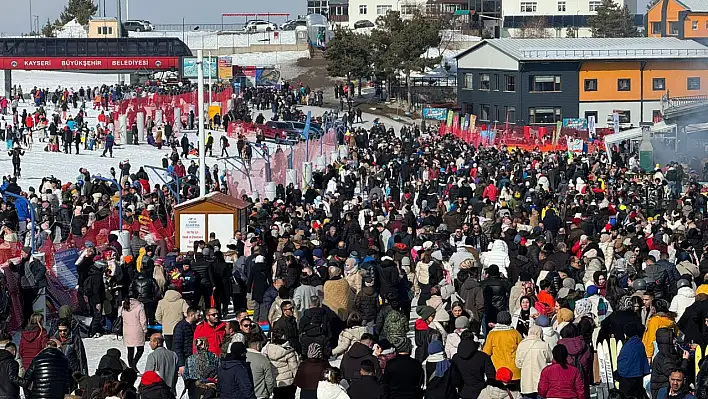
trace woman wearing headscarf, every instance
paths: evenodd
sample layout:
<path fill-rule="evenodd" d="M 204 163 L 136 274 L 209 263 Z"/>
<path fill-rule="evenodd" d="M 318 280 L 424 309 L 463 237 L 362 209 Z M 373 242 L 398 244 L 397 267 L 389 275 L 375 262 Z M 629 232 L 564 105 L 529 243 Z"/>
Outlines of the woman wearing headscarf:
<path fill-rule="evenodd" d="M 534 324 L 528 329 L 528 335 L 519 345 L 517 349 L 515 361 L 516 366 L 521 370 L 521 386 L 520 392 L 527 397 L 535 397 L 538 390 L 538 383 L 541 372 L 552 361 L 552 354 L 551 349 L 548 344 L 542 340 L 543 331 L 541 327 Z"/>
<path fill-rule="evenodd" d="M 323 290 L 324 297 L 323 304 L 333 311 L 343 321 L 347 320 L 353 304 L 354 298 L 353 292 L 347 280 L 342 277 L 342 269 L 335 266 L 330 266 L 329 271 L 330 279 L 324 283 Z"/>
<path fill-rule="evenodd" d="M 654 355 L 654 345 L 653 343 L 656 339 L 657 331 L 662 328 L 668 328 L 674 331 L 674 335 L 678 333 L 678 328 L 675 322 L 675 314 L 668 311 L 668 304 L 665 300 L 659 299 L 654 299 L 652 303 L 653 307 L 656 309 L 656 313 L 646 321 L 646 329 L 642 339 L 647 357 L 651 363 L 651 361 Z"/>
<path fill-rule="evenodd" d="M 574 321 L 574 313 L 571 309 L 565 308 L 559 308 L 556 313 L 554 317 L 553 327 L 556 332 L 560 335 L 560 332 L 565 326 Z"/>
<path fill-rule="evenodd" d="M 295 376 L 295 384 L 300 390 L 300 399 L 317 399 L 317 388 L 320 381 L 326 368 L 329 367 L 329 363 L 324 359 L 321 346 L 317 343 L 311 343 L 307 349 L 307 358 L 302 361 L 299 366 Z"/>
<path fill-rule="evenodd" d="M 688 370 L 688 364 L 689 352 L 684 350 L 683 353 L 678 353 L 674 344 L 675 335 L 673 330 L 669 328 L 659 328 L 656 333 L 656 340 L 658 351 L 655 355 L 652 361 L 651 376 L 651 390 L 652 398 L 657 398 L 660 389 L 669 386 L 669 377 L 672 371 L 677 368 L 686 371 Z"/>
<path fill-rule="evenodd" d="M 428 356 L 424 363 L 425 379 L 426 388 L 425 395 L 425 399 L 442 398 L 458 399 L 458 395 L 456 387 L 461 384 L 461 376 L 459 371 L 455 365 L 447 358 L 441 341 L 435 340 L 428 345 Z"/>
<path fill-rule="evenodd" d="M 582 374 L 577 368 L 569 364 L 568 359 L 568 351 L 564 345 L 558 344 L 552 349 L 553 359 L 553 363 L 542 370 L 538 385 L 538 395 L 544 398 L 571 399 L 588 399 L 584 385 Z"/>
<path fill-rule="evenodd" d="M 589 299 L 586 298 L 576 301 L 574 313 L 575 317 L 574 323 L 577 327 L 580 335 L 581 335 L 588 346 L 592 346 L 592 336 L 595 326 L 595 314 L 593 314 L 593 302 Z"/>
<path fill-rule="evenodd" d="M 356 294 L 361 290 L 362 286 L 362 274 L 356 257 L 351 256 L 345 261 L 344 268 L 344 277 L 347 281 L 354 292 Z"/>
<path fill-rule="evenodd" d="M 218 357 L 213 353 L 209 351 L 209 344 L 206 338 L 198 338 L 195 342 L 196 352 L 187 358 L 184 370 L 183 376 L 188 393 L 190 399 L 197 399 L 207 395 L 208 391 L 213 390 L 215 396 L 216 384 L 216 379 L 218 372 L 220 362 Z"/>
<path fill-rule="evenodd" d="M 538 311 L 531 305 L 531 299 L 526 296 L 522 296 L 519 301 L 519 305 L 512 316 L 511 326 L 515 328 L 520 333 L 522 337 L 527 337 L 529 326 L 533 324 L 534 319 L 538 315 Z"/>

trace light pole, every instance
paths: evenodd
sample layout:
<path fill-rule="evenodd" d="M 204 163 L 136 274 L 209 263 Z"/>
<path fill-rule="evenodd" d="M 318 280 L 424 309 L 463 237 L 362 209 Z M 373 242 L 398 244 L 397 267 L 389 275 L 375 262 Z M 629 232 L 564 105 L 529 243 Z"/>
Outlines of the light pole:
<path fill-rule="evenodd" d="M 199 171 L 199 188 L 200 197 L 204 197 L 206 194 L 206 181 L 205 148 L 205 137 L 204 114 L 204 73 L 203 69 L 204 63 L 203 54 L 203 50 L 199 49 L 197 53 L 198 86 L 198 117 L 199 121 L 198 125 Z"/>
<path fill-rule="evenodd" d="M 30 24 L 30 31 L 29 33 L 31 34 L 33 30 L 33 23 L 32 4 L 32 0 L 29 0 L 29 6 Z"/>

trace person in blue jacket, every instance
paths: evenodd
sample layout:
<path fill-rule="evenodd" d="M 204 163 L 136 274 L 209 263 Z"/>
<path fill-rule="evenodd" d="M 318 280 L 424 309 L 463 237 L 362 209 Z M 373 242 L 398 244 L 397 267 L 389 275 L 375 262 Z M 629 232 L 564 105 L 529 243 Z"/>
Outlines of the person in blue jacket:
<path fill-rule="evenodd" d="M 644 330 L 643 325 L 635 322 L 630 322 L 623 327 L 623 331 L 627 340 L 623 345 L 617 359 L 617 373 L 619 377 L 619 390 L 629 397 L 630 396 L 640 399 L 649 399 L 643 384 L 643 378 L 651 372 L 649 364 L 642 341 L 642 337 Z"/>
<path fill-rule="evenodd" d="M 231 345 L 229 352 L 222 361 L 219 367 L 217 389 L 221 399 L 256 399 L 254 388 L 253 377 L 251 369 L 246 360 L 246 348 L 244 344 L 240 342 L 236 342 Z"/>
<path fill-rule="evenodd" d="M 690 391 L 690 389 L 687 385 L 685 379 L 685 372 L 682 368 L 677 368 L 672 370 L 669 377 L 669 386 L 661 388 L 658 392 L 656 399 L 695 399 L 695 396 Z"/>

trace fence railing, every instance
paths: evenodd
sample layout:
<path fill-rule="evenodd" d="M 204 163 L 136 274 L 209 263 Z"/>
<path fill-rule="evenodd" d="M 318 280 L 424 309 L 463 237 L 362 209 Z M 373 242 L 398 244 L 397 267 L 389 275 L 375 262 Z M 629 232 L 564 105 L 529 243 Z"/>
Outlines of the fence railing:
<path fill-rule="evenodd" d="M 209 24 L 189 23 L 181 24 L 155 24 L 154 27 L 156 31 L 178 32 L 199 30 L 202 31 L 231 31 L 242 30 L 246 26 L 242 23 L 219 23 L 215 24 L 213 23 Z"/>

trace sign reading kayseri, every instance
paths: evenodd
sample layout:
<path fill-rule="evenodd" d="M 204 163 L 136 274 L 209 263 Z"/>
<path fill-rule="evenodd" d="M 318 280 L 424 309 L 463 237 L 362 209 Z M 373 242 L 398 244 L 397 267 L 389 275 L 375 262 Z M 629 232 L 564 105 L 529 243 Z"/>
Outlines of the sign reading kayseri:
<path fill-rule="evenodd" d="M 56 57 L 27 57 L 23 58 L 13 57 L 0 57 L 0 69 L 9 70 L 118 70 L 147 69 L 154 70 L 179 69 L 181 65 L 179 57 L 74 57 L 70 58 Z"/>

